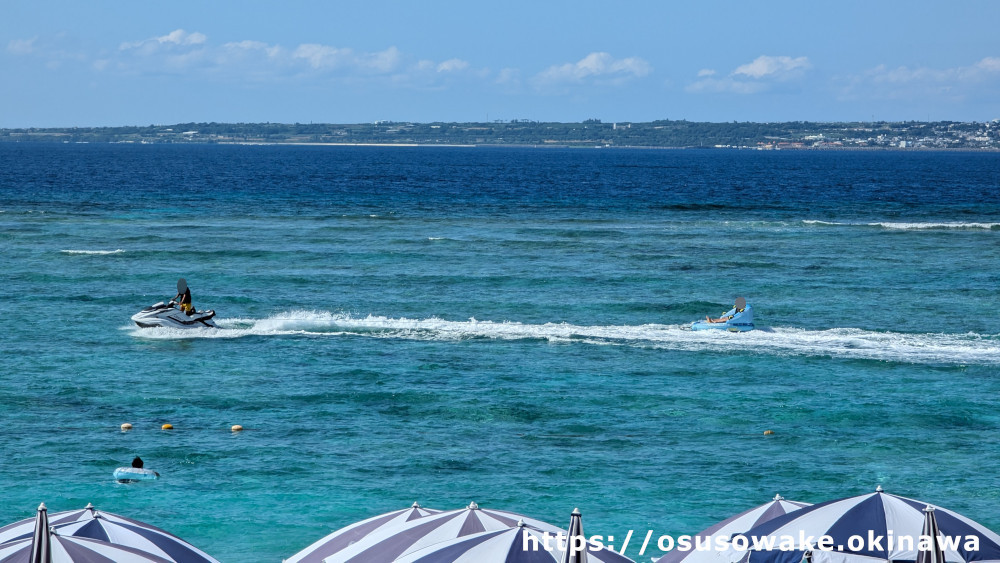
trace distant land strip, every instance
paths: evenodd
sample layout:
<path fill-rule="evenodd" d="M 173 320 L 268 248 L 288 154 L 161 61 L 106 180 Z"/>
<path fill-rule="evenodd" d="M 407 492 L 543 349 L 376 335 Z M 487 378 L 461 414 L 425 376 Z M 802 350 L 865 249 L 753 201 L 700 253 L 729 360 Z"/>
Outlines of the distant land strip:
<path fill-rule="evenodd" d="M 382 121 L 356 124 L 202 123 L 182 123 L 170 125 L 46 128 L 0 128 L 0 142 L 115 143 L 157 144 L 304 144 L 308 145 L 451 146 L 703 148 L 772 150 L 785 149 L 932 149 L 1000 150 L 1000 120 L 984 122 L 778 122 L 774 123 L 732 122 L 727 123 L 662 120 L 647 122 L 607 122 L 591 119 L 577 123 L 543 122 L 525 120 L 458 123 L 437 122 L 427 123 Z"/>

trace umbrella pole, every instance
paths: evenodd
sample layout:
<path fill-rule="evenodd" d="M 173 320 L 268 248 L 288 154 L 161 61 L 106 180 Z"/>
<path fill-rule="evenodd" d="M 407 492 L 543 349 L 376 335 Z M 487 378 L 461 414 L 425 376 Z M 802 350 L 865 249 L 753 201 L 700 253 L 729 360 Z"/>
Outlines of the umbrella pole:
<path fill-rule="evenodd" d="M 50 541 L 47 511 L 45 504 L 41 503 L 38 508 L 35 528 L 32 541 L 32 548 L 29 563 L 51 563 L 51 556 Z"/>
<path fill-rule="evenodd" d="M 923 511 L 925 516 L 920 541 L 918 547 L 923 545 L 923 537 L 929 538 L 930 542 L 930 549 L 919 549 L 915 563 L 945 563 L 945 557 L 941 546 L 938 540 L 939 530 L 936 518 L 934 507 L 927 505 Z"/>
<path fill-rule="evenodd" d="M 582 529 L 582 515 L 577 507 L 571 514 L 571 519 L 566 540 L 566 550 L 562 559 L 562 563 L 587 563 L 587 542 Z"/>

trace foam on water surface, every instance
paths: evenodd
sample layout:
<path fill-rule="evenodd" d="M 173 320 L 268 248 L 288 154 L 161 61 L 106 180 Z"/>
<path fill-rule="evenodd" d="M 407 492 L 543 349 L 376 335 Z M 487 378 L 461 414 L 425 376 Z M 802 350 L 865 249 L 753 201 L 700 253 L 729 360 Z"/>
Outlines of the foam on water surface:
<path fill-rule="evenodd" d="M 125 253 L 125 249 L 117 249 L 113 250 L 61 250 L 62 254 L 75 255 L 110 255 L 121 254 Z"/>
<path fill-rule="evenodd" d="M 413 319 L 369 315 L 364 317 L 320 311 L 289 311 L 260 319 L 238 318 L 217 318 L 219 328 L 175 329 L 164 328 L 148 329 L 128 328 L 135 337 L 154 339 L 237 338 L 252 336 L 342 336 L 347 335 L 432 341 L 451 341 L 475 339 L 513 340 L 538 340 L 553 343 L 577 343 L 593 345 L 634 346 L 701 352 L 739 352 L 776 355 L 819 356 L 923 364 L 957 364 L 1000 365 L 1000 335 L 923 333 L 915 334 L 847 328 L 809 330 L 790 327 L 764 327 L 745 333 L 730 333 L 723 331 L 690 331 L 688 325 L 641 325 L 583 326 L 566 323 L 529 324 L 511 321 L 499 322 L 484 320 L 451 321 L 439 318 Z"/>

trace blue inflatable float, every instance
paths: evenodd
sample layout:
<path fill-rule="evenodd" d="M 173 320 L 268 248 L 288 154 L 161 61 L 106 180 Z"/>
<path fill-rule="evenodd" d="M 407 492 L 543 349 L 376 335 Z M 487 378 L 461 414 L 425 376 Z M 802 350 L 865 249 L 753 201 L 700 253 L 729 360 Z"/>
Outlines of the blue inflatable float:
<path fill-rule="evenodd" d="M 747 304 L 744 298 L 741 297 L 736 300 L 734 307 L 720 316 L 719 319 L 725 319 L 718 322 L 698 321 L 694 322 L 691 327 L 692 330 L 723 330 L 731 332 L 746 332 L 754 329 L 753 314 L 753 310 L 751 305 Z"/>
<path fill-rule="evenodd" d="M 120 467 L 115 469 L 113 475 L 115 479 L 120 482 L 126 483 L 149 480 L 154 480 L 159 478 L 159 474 L 152 470 L 142 468 L 130 467 Z"/>

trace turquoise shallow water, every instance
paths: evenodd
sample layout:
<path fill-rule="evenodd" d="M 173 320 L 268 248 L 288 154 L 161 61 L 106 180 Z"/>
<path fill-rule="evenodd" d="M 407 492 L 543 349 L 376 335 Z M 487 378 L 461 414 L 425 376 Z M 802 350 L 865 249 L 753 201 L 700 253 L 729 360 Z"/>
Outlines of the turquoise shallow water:
<path fill-rule="evenodd" d="M 442 510 L 474 502 L 566 525 L 570 510 L 580 506 L 588 534 L 688 534 L 775 496 L 813 502 L 868 492 L 878 484 L 890 492 L 940 504 L 998 530 L 1000 323 L 993 311 L 1000 274 L 1000 159 L 996 153 L 781 153 L 686 151 L 0 145 L 0 232 L 4 366 L 0 371 L 0 524 L 29 516 L 43 500 L 53 511 L 93 505 L 165 528 L 224 561 L 280 561 L 339 526 L 417 502 Z M 138 330 L 128 319 L 138 309 L 171 296 L 178 276 L 187 278 L 197 307 L 216 309 L 222 331 Z M 692 320 L 723 311 L 737 294 L 754 303 L 760 332 L 707 334 L 684 330 Z M 164 477 L 156 483 L 116 485 L 110 472 L 138 454 Z"/>

